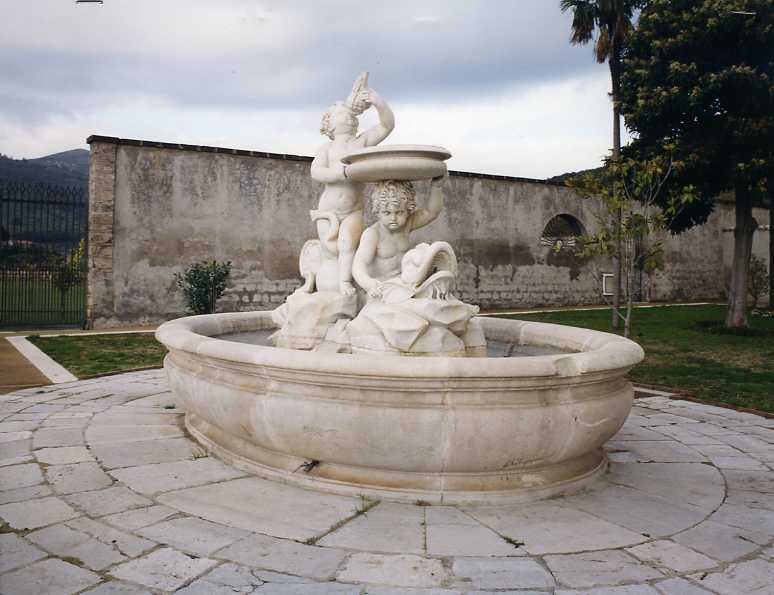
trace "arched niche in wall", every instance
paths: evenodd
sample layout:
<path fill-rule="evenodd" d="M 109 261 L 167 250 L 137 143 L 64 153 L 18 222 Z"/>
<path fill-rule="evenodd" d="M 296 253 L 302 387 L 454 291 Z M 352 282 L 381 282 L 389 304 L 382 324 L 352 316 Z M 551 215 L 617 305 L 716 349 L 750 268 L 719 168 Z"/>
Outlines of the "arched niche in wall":
<path fill-rule="evenodd" d="M 540 240 L 541 245 L 549 246 L 556 251 L 566 250 L 575 251 L 578 244 L 578 238 L 586 234 L 586 230 L 581 221 L 569 214 L 560 214 L 551 218 L 543 229 Z"/>
<path fill-rule="evenodd" d="M 579 276 L 583 267 L 589 259 L 588 257 L 580 257 L 576 255 L 580 248 L 580 238 L 586 234 L 586 229 L 580 220 L 570 214 L 562 213 L 551 218 L 545 226 L 540 238 L 540 244 L 548 249 L 545 258 L 546 264 L 550 266 L 565 267 L 569 268 L 571 280 L 576 280 Z"/>

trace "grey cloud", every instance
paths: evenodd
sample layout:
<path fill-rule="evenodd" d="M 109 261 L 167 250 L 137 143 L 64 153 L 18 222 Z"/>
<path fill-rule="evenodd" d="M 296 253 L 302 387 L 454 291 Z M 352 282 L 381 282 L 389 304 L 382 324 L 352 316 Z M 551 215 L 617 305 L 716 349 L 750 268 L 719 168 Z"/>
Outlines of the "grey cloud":
<path fill-rule="evenodd" d="M 373 86 L 388 98 L 405 102 L 427 102 L 482 97 L 515 84 L 527 86 L 601 68 L 593 63 L 590 53 L 568 45 L 570 17 L 561 14 L 554 0 L 461 0 L 373 3 L 358 1 L 259 3 L 233 0 L 217 2 L 166 0 L 153 28 L 142 29 L 128 22 L 131 35 L 106 12 L 101 27 L 115 27 L 116 45 L 92 45 L 87 28 L 81 37 L 53 50 L 33 39 L 9 47 L 0 24 L 0 112 L 26 122 L 94 107 L 136 96 L 153 96 L 176 105 L 212 107 L 301 108 L 324 105 L 346 94 L 356 73 L 371 70 Z M 209 10 L 234 11 L 234 35 L 270 36 L 282 24 L 295 23 L 304 34 L 290 43 L 261 48 L 222 47 L 217 42 L 197 45 L 197 33 L 210 25 L 196 11 L 206 5 Z M 92 9 L 117 9 L 122 0 L 105 0 L 105 5 Z M 16 7 L 35 19 L 34 8 L 25 3 Z M 174 42 L 165 42 L 165 31 L 175 31 Z M 138 10 L 152 10 L 152 4 L 137 2 Z M 59 22 L 52 17 L 46 26 L 56 28 Z M 41 0 L 38 5 L 64 0 Z M 133 12 L 121 17 L 131 20 Z"/>

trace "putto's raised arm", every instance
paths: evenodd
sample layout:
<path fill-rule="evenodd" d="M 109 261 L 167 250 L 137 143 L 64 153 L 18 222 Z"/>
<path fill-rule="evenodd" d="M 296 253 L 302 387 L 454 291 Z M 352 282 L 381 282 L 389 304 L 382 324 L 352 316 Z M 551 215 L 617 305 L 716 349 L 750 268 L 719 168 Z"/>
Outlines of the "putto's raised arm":
<path fill-rule="evenodd" d="M 412 218 L 412 229 L 417 229 L 427 225 L 438 217 L 443 207 L 444 202 L 443 189 L 443 185 L 448 177 L 448 174 L 432 179 L 430 193 L 425 208 L 418 208 L 415 212 Z"/>
<path fill-rule="evenodd" d="M 395 120 L 394 115 L 391 109 L 381 96 L 371 89 L 363 90 L 361 95 L 363 100 L 374 107 L 377 111 L 379 118 L 378 124 L 359 135 L 364 141 L 364 146 L 372 146 L 376 145 L 386 138 L 392 131 L 395 125 Z"/>

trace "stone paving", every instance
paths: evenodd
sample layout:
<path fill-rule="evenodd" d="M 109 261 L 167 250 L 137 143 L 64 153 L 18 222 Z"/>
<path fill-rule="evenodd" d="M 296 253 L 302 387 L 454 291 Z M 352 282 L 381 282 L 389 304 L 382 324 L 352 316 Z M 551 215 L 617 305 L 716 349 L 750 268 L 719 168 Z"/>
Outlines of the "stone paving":
<path fill-rule="evenodd" d="M 461 593 L 534 593 L 620 595 L 774 594 L 774 419 L 663 397 L 639 398 L 626 425 L 608 445 L 611 468 L 604 481 L 582 493 L 525 505 L 502 507 L 462 507 L 407 505 L 323 494 L 262 480 L 221 463 L 188 438 L 161 371 L 149 371 L 26 390 L 0 398 L 0 593 L 16 595 L 54 593 L 129 594 L 175 592 L 189 594 L 255 593 L 259 594 L 450 595 Z"/>

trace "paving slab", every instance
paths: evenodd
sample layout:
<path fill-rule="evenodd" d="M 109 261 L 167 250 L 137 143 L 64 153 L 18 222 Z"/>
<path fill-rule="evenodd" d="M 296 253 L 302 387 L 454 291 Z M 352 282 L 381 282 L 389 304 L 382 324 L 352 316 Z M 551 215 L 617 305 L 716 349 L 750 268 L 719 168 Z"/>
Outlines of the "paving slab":
<path fill-rule="evenodd" d="M 127 562 L 114 567 L 110 572 L 113 577 L 141 584 L 153 589 L 168 591 L 176 590 L 192 579 L 203 573 L 218 562 L 205 558 L 194 558 L 170 548 L 162 548 L 138 559 Z"/>
<path fill-rule="evenodd" d="M 47 557 L 47 553 L 32 545 L 27 541 L 13 534 L 2 534 L 0 537 L 0 573 L 8 571 L 41 559 Z"/>
<path fill-rule="evenodd" d="M 157 501 L 192 515 L 230 526 L 275 536 L 303 541 L 322 536 L 340 522 L 357 514 L 362 503 L 359 499 L 313 492 L 253 477 L 167 493 L 158 497 Z"/>
<path fill-rule="evenodd" d="M 489 528 L 485 527 L 463 512 L 453 507 L 434 506 L 425 508 L 426 545 L 427 553 L 434 556 L 515 556 L 526 555 L 525 551 L 513 543 L 507 541 Z"/>
<path fill-rule="evenodd" d="M 88 450 L 83 446 L 69 446 L 67 447 L 45 448 L 37 450 L 34 453 L 39 462 L 50 465 L 57 465 L 93 461 L 94 459 Z"/>
<path fill-rule="evenodd" d="M 640 585 L 632 585 L 608 587 L 594 588 L 586 590 L 568 590 L 560 589 L 555 591 L 555 595 L 661 595 L 656 589 L 646 584 Z"/>
<path fill-rule="evenodd" d="M 424 554 L 425 532 L 425 507 L 407 504 L 383 502 L 334 531 L 318 542 L 320 545 L 378 552 Z"/>
<path fill-rule="evenodd" d="M 250 535 L 249 531 L 226 526 L 193 517 L 185 517 L 162 522 L 144 528 L 137 531 L 138 534 L 158 542 L 173 546 L 183 551 L 199 555 L 206 556 L 233 543 Z"/>
<path fill-rule="evenodd" d="M 486 589 L 502 589 L 551 588 L 555 586 L 555 581 L 551 574 L 535 560 L 518 558 L 473 558 L 467 557 L 455 559 L 452 568 L 454 575 L 459 579 L 469 581 L 475 588 Z"/>
<path fill-rule="evenodd" d="M 426 558 L 414 555 L 395 555 L 360 552 L 351 556 L 338 576 L 338 580 L 346 582 L 371 583 L 411 587 L 431 587 L 440 586 L 447 578 L 447 571 L 443 566 L 440 560 Z"/>
<path fill-rule="evenodd" d="M 66 595 L 79 592 L 101 581 L 100 575 L 58 559 L 47 559 L 0 576 L 0 592 L 16 595 Z"/>
<path fill-rule="evenodd" d="M 98 464 L 93 462 L 86 462 L 64 465 L 55 465 L 47 467 L 45 472 L 47 480 L 58 494 L 70 494 L 80 492 L 97 490 L 108 487 L 113 483 L 112 478 L 104 472 Z"/>
<path fill-rule="evenodd" d="M 573 588 L 590 587 L 642 582 L 663 577 L 662 573 L 656 569 L 642 563 L 634 557 L 621 550 L 609 550 L 567 555 L 556 555 L 546 556 L 544 560 L 558 582 L 564 586 Z"/>
<path fill-rule="evenodd" d="M 83 432 L 80 428 L 69 427 L 59 428 L 41 428 L 35 431 L 33 441 L 33 449 L 40 449 L 48 447 L 78 446 L 85 443 Z"/>
<path fill-rule="evenodd" d="M 649 494 L 633 488 L 609 484 L 605 489 L 586 492 L 563 499 L 568 505 L 648 537 L 655 537 L 671 535 L 678 531 L 692 527 L 707 518 L 709 513 L 678 501 L 673 501 Z"/>
<path fill-rule="evenodd" d="M 133 442 L 129 450 L 124 443 L 114 444 L 103 443 L 92 445 L 91 450 L 102 466 L 108 469 L 187 460 L 193 460 L 195 454 L 201 453 L 202 449 L 193 443 L 190 439 L 183 437 L 179 438 L 159 439 Z"/>
<path fill-rule="evenodd" d="M 155 547 L 157 543 L 141 537 L 137 535 L 121 531 L 94 520 L 82 517 L 66 523 L 67 526 L 73 529 L 87 534 L 104 543 L 110 544 L 118 551 L 122 554 L 128 557 L 135 557 Z"/>
<path fill-rule="evenodd" d="M 152 593 L 146 589 L 135 585 L 119 581 L 110 580 L 99 585 L 93 589 L 82 592 L 86 595 L 152 595 Z"/>
<path fill-rule="evenodd" d="M 347 585 L 330 583 L 318 584 L 279 584 L 267 583 L 255 591 L 256 595 L 355 595 L 359 595 L 361 591 L 360 587 Z"/>
<path fill-rule="evenodd" d="M 402 587 L 382 586 L 366 585 L 363 595 L 462 595 L 462 591 L 456 590 L 452 590 L 441 588 L 416 588 Z M 481 594 L 483 592 L 467 591 L 469 595 Z M 520 591 L 521 595 L 530 595 L 530 592 Z"/>
<path fill-rule="evenodd" d="M 711 591 L 706 590 L 687 580 L 682 578 L 674 578 L 654 583 L 654 587 L 661 593 L 664 595 L 713 595 Z"/>
<path fill-rule="evenodd" d="M 708 513 L 714 511 L 724 500 L 726 483 L 724 477 L 716 467 L 701 463 L 654 463 L 626 463 L 611 465 L 608 481 L 613 484 L 636 489 L 642 492 L 680 505 L 693 507 Z"/>
<path fill-rule="evenodd" d="M 112 476 L 125 484 L 134 491 L 148 495 L 227 480 L 244 476 L 245 473 L 227 465 L 216 459 L 209 457 L 194 460 L 163 463 L 124 468 L 110 471 Z"/>
<path fill-rule="evenodd" d="M 0 485 L 3 489 L 10 488 L 22 488 L 44 483 L 44 479 L 39 466 L 33 463 L 31 464 L 25 464 L 6 466 L 0 468 Z"/>
<path fill-rule="evenodd" d="M 18 431 L 16 432 L 10 432 L 0 433 L 0 444 L 7 442 L 15 441 L 20 440 L 25 440 L 32 437 L 33 432 L 29 431 Z"/>
<path fill-rule="evenodd" d="M 558 505 L 551 501 L 538 503 L 514 507 L 485 507 L 464 509 L 467 513 L 485 525 L 515 541 L 523 543 L 524 550 L 530 554 L 539 555 L 589 550 L 597 550 L 634 545 L 648 539 L 642 535 L 579 510 L 566 506 Z"/>
<path fill-rule="evenodd" d="M 712 568 L 718 565 L 716 561 L 706 556 L 679 544 L 666 540 L 657 540 L 625 550 L 644 562 L 676 572 L 683 573 Z"/>
<path fill-rule="evenodd" d="M 130 510 L 124 512 L 103 516 L 100 520 L 116 527 L 132 531 L 158 522 L 179 514 L 177 510 L 163 505 L 153 505 Z"/>
<path fill-rule="evenodd" d="M 230 563 L 227 563 L 217 567 L 178 592 L 179 595 L 204 595 L 226 593 L 230 594 L 237 593 L 252 593 L 257 588 L 263 585 L 265 581 L 258 577 L 250 568 Z"/>
<path fill-rule="evenodd" d="M 607 448 L 612 464 L 604 479 L 575 495 L 519 505 L 483 507 L 425 506 L 376 502 L 305 490 L 250 476 L 211 457 L 198 458 L 203 450 L 180 429 L 180 410 L 164 409 L 173 401 L 159 372 L 72 383 L 62 388 L 0 397 L 0 481 L 0 516 L 6 524 L 0 534 L 0 592 L 131 594 L 177 590 L 188 595 L 244 592 L 310 595 L 334 593 L 366 595 L 481 595 L 485 593 L 635 595 L 769 592 L 774 551 L 774 433 L 762 418 L 663 398 L 644 400 Z"/>
<path fill-rule="evenodd" d="M 711 521 L 706 521 L 691 529 L 672 536 L 673 540 L 694 550 L 720 561 L 731 561 L 754 552 L 769 541 L 769 536 L 757 532 L 738 528 Z"/>
<path fill-rule="evenodd" d="M 701 581 L 702 585 L 722 595 L 738 595 L 743 593 L 747 595 L 770 595 L 774 589 L 774 563 L 763 560 L 753 560 L 731 565 L 722 572 L 711 574 Z"/>
<path fill-rule="evenodd" d="M 47 497 L 34 500 L 11 503 L 0 506 L 0 517 L 8 523 L 13 529 L 24 530 L 37 528 L 77 517 L 81 514 L 62 500 L 56 497 Z"/>
<path fill-rule="evenodd" d="M 64 524 L 59 524 L 35 531 L 27 535 L 26 538 L 47 551 L 61 557 L 66 557 L 71 561 L 78 561 L 79 565 L 97 571 L 102 570 L 127 559 L 111 544 L 102 542 L 83 532 L 74 529 Z"/>
<path fill-rule="evenodd" d="M 160 425 L 143 427 L 142 431 L 138 432 L 137 426 L 132 425 L 124 426 L 117 426 L 113 425 L 109 426 L 104 425 L 102 426 L 89 426 L 85 435 L 86 440 L 90 445 L 105 444 L 114 444 L 118 443 L 123 444 L 134 442 L 141 442 L 153 439 L 163 439 L 168 438 L 183 437 L 185 434 L 183 429 L 175 425 Z"/>
<path fill-rule="evenodd" d="M 343 550 L 301 544 L 290 540 L 261 535 L 252 535 L 215 553 L 215 557 L 232 561 L 261 569 L 313 578 L 319 580 L 328 580 L 332 579 L 341 563 L 349 553 Z"/>
<path fill-rule="evenodd" d="M 49 485 L 41 485 L 43 484 L 33 486 L 0 491 L 0 504 L 5 504 L 15 502 L 26 501 L 53 495 L 53 491 Z"/>
<path fill-rule="evenodd" d="M 66 500 L 93 517 L 98 517 L 140 507 L 151 505 L 152 501 L 122 486 L 115 486 L 103 489 L 78 493 L 65 496 Z"/>

